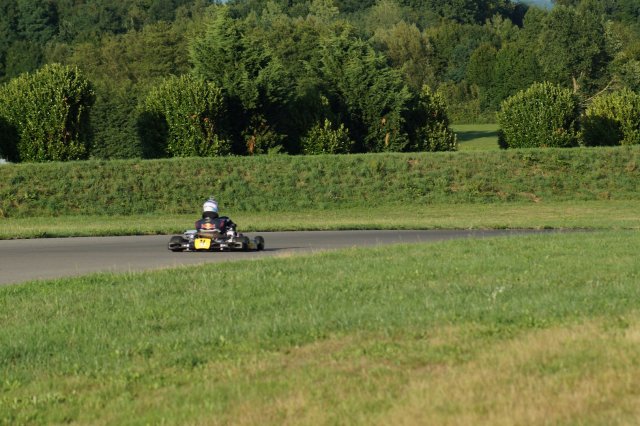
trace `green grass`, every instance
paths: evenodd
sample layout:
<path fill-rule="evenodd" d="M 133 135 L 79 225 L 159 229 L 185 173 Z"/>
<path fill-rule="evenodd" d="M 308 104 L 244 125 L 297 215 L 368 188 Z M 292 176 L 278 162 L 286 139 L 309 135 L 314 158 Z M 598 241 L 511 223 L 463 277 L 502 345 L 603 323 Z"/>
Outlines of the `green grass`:
<path fill-rule="evenodd" d="M 257 231 L 375 229 L 470 229 L 539 228 L 640 229 L 640 201 L 607 201 L 587 201 L 429 205 L 391 205 L 368 208 L 345 208 L 327 211 L 323 210 L 311 210 L 291 212 L 228 212 L 243 232 Z M 0 218 L 0 239 L 48 237 L 166 234 L 179 233 L 191 227 L 198 214 L 195 210 L 193 214 L 181 215 L 81 216 L 15 218 Z"/>
<path fill-rule="evenodd" d="M 0 167 L 0 217 L 19 218 L 50 216 L 89 215 L 184 214 L 192 212 L 211 194 L 215 194 L 224 209 L 229 212 L 264 213 L 362 208 L 380 209 L 391 204 L 419 205 L 543 201 L 640 200 L 640 147 L 631 147 L 568 149 L 535 149 L 438 153 L 392 153 L 359 155 L 273 156 L 211 158 L 180 158 L 160 160 L 125 160 L 35 164 L 13 164 Z"/>
<path fill-rule="evenodd" d="M 498 140 L 498 132 L 499 126 L 496 124 L 457 124 L 451 126 L 454 131 L 457 135 L 459 145 L 458 147 L 459 151 L 476 151 L 497 150 L 499 149 Z"/>
<path fill-rule="evenodd" d="M 640 246 L 638 231 L 608 231 L 471 240 L 341 251 L 312 255 L 202 266 L 140 274 L 98 275 L 0 288 L 0 423 L 153 424 L 372 424 L 631 424 L 640 416 L 640 267 L 634 247 Z"/>

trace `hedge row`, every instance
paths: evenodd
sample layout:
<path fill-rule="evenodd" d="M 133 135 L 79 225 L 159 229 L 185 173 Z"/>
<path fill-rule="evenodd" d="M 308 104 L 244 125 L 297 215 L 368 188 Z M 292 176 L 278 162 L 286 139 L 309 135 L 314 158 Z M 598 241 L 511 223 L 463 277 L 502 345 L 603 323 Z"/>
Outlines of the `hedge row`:
<path fill-rule="evenodd" d="M 370 206 L 373 214 L 385 214 L 377 206 L 404 203 L 414 204 L 546 200 L 640 199 L 640 148 L 636 147 L 518 150 L 482 152 L 295 156 L 277 156 L 97 161 L 57 163 L 0 165 L 0 217 L 17 217 L 94 214 L 186 213 L 198 211 L 203 200 L 212 193 L 217 197 L 223 210 L 276 212 L 303 209 L 330 209 L 340 207 Z"/>

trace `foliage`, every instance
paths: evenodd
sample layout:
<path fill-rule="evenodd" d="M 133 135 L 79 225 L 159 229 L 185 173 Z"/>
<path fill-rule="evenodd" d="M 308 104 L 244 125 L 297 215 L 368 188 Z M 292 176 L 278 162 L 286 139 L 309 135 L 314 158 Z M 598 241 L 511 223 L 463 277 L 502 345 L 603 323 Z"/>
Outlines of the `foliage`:
<path fill-rule="evenodd" d="M 579 104 L 575 95 L 569 90 L 550 83 L 535 83 L 529 88 L 520 92 L 504 101 L 497 116 L 500 127 L 500 145 L 505 148 L 562 147 L 569 147 L 576 146 L 578 142 L 578 132 Z"/>
<path fill-rule="evenodd" d="M 302 138 L 302 146 L 304 154 L 342 154 L 351 152 L 353 146 L 353 142 L 349 137 L 348 129 L 345 128 L 343 122 L 336 130 L 327 118 L 322 125 L 318 124 L 311 129 L 306 137 Z"/>
<path fill-rule="evenodd" d="M 425 84 L 435 84 L 435 70 L 433 64 L 433 47 L 428 37 L 414 24 L 409 24 L 403 20 L 388 28 L 378 28 L 373 37 L 374 46 L 389 58 L 393 67 L 401 71 L 408 85 L 417 91 Z"/>
<path fill-rule="evenodd" d="M 554 7 L 544 21 L 538 44 L 539 56 L 544 73 L 546 79 L 557 84 L 572 85 L 576 91 L 584 85 L 588 88 L 595 85 L 609 59 L 607 54 L 605 32 L 602 13 L 588 7 L 576 8 L 559 5 Z"/>
<path fill-rule="evenodd" d="M 263 116 L 258 115 L 251 117 L 249 126 L 243 133 L 243 135 L 246 145 L 248 155 L 265 154 L 273 154 L 280 153 L 283 148 L 283 143 L 285 136 L 274 131 Z"/>
<path fill-rule="evenodd" d="M 170 156 L 186 157 L 191 156 L 216 156 L 228 154 L 231 146 L 225 136 L 224 125 L 225 115 L 223 98 L 221 90 L 215 84 L 202 81 L 190 76 L 186 75 L 179 77 L 170 77 L 152 89 L 147 97 L 140 113 L 141 119 L 140 129 L 143 140 L 150 144 L 164 147 L 164 152 Z M 163 126 L 166 122 L 166 140 L 153 140 L 159 136 L 155 129 Z"/>
<path fill-rule="evenodd" d="M 140 88 L 132 84 L 124 84 L 112 87 L 101 82 L 96 85 L 96 101 L 89 112 L 92 132 L 89 150 L 89 156 L 93 158 L 108 159 L 142 158 L 148 156 L 152 157 L 159 154 L 149 152 L 143 147 L 141 139 L 137 131 L 137 105 Z"/>
<path fill-rule="evenodd" d="M 491 83 L 483 89 L 485 89 L 482 97 L 485 106 L 492 110 L 498 110 L 502 101 L 521 90 L 525 90 L 534 83 L 540 81 L 542 77 L 539 71 L 540 67 L 535 55 L 528 46 L 520 43 L 508 43 L 497 52 L 493 69 L 491 74 Z"/>
<path fill-rule="evenodd" d="M 634 145 L 640 143 L 640 95 L 628 89 L 618 91 L 596 97 L 587 108 L 583 121 L 583 139 L 585 144 L 589 146 L 604 145 Z"/>
<path fill-rule="evenodd" d="M 481 108 L 480 89 L 476 84 L 469 84 L 465 79 L 459 83 L 449 81 L 438 86 L 437 91 L 446 101 L 448 114 L 452 122 L 459 123 L 495 123 L 495 113 Z"/>
<path fill-rule="evenodd" d="M 366 42 L 360 39 L 351 27 L 334 19 L 335 11 L 328 2 L 317 1 L 312 4 L 311 14 L 304 19 L 293 20 L 276 9 L 269 9 L 259 18 L 250 16 L 243 20 L 234 19 L 229 8 L 218 8 L 204 36 L 196 40 L 191 51 L 197 76 L 219 83 L 228 97 L 235 135 L 241 134 L 250 153 L 256 147 L 259 129 L 269 129 L 269 134 L 288 136 L 284 143 L 289 153 L 301 152 L 300 141 L 317 122 L 329 121 L 344 123 L 356 143 L 355 150 L 365 152 L 402 151 L 407 143 L 407 131 L 404 117 L 411 95 L 399 72 L 388 65 L 385 57 L 379 54 Z M 290 39 L 300 40 L 300 45 L 291 46 Z"/>
<path fill-rule="evenodd" d="M 420 94 L 417 107 L 413 108 L 415 115 L 411 118 L 415 126 L 415 135 L 410 150 L 413 151 L 455 151 L 457 147 L 456 135 L 449 126 L 450 124 L 444 99 L 439 93 L 434 93 L 429 87 L 425 85 Z"/>
<path fill-rule="evenodd" d="M 606 26 L 607 46 L 612 58 L 609 68 L 612 81 L 616 82 L 623 87 L 627 87 L 636 92 L 640 91 L 640 41 L 635 30 L 618 22 L 608 22 Z"/>
<path fill-rule="evenodd" d="M 411 97 L 410 91 L 403 81 L 399 72 L 387 66 L 385 58 L 376 53 L 370 46 L 358 39 L 343 34 L 332 38 L 323 46 L 322 67 L 323 76 L 334 91 L 332 95 L 344 108 L 345 125 L 358 145 L 356 149 L 366 152 L 403 151 L 408 144 L 404 115 Z"/>
<path fill-rule="evenodd" d="M 492 43 L 486 42 L 477 47 L 471 55 L 468 63 L 466 76 L 469 82 L 484 88 L 490 87 L 493 83 L 493 72 L 495 65 L 498 52 Z"/>
<path fill-rule="evenodd" d="M 634 0 L 563 0 L 546 9 L 508 0 L 366 0 L 235 0 L 216 2 L 205 0 L 137 0 L 115 3 L 109 0 L 47 1 L 8 0 L 0 3 L 0 83 L 40 68 L 45 63 L 59 63 L 79 68 L 96 90 L 96 102 L 90 113 L 91 137 L 89 155 L 102 158 L 153 156 L 165 155 L 138 136 L 133 108 L 144 101 L 149 89 L 165 78 L 192 73 L 222 88 L 228 111 L 228 137 L 235 155 L 276 149 L 293 154 L 301 153 L 301 140 L 312 127 L 328 118 L 332 123 L 345 123 L 358 151 L 407 150 L 417 129 L 408 117 L 424 84 L 444 92 L 451 116 L 456 122 L 491 122 L 502 101 L 535 82 L 549 81 L 572 89 L 585 100 L 609 86 L 640 89 L 640 16 Z"/>
<path fill-rule="evenodd" d="M 81 159 L 87 156 L 88 130 L 88 109 L 93 101 L 93 91 L 89 83 L 77 69 L 56 64 L 51 64 L 44 67 L 36 73 L 31 74 L 27 73 L 11 81 L 0 89 L 0 114 L 10 126 L 15 128 L 18 136 L 16 148 L 5 148 L 16 151 L 16 161 L 60 161 Z"/>
<path fill-rule="evenodd" d="M 240 135 L 255 133 L 249 127 L 252 121 L 266 119 L 270 128 L 276 124 L 269 119 L 279 110 L 287 110 L 287 105 L 290 101 L 289 95 L 293 92 L 290 78 L 280 60 L 263 41 L 258 34 L 250 32 L 251 25 L 244 21 L 233 19 L 228 8 L 222 7 L 216 9 L 214 17 L 209 22 L 205 33 L 193 42 L 190 53 L 195 75 L 207 81 L 211 81 L 221 88 L 229 103 L 229 114 L 231 129 L 236 139 L 241 139 Z M 244 147 L 236 147 L 236 152 L 243 153 Z"/>

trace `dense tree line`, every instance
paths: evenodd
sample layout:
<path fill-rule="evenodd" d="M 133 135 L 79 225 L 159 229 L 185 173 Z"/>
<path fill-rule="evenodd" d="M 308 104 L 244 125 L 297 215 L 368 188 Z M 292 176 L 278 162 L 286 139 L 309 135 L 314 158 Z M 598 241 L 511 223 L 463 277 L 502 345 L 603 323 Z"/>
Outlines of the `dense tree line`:
<path fill-rule="evenodd" d="M 7 0 L 0 5 L 0 80 L 6 93 L 17 79 L 32 80 L 46 64 L 60 64 L 65 73 L 75 70 L 86 80 L 91 102 L 83 107 L 81 133 L 73 137 L 83 142 L 77 157 L 117 158 L 186 155 L 325 152 L 363 152 L 455 149 L 455 141 L 448 126 L 450 119 L 460 122 L 494 121 L 503 101 L 536 83 L 546 82 L 569 90 L 584 110 L 595 96 L 617 88 L 640 92 L 640 11 L 635 0 L 557 0 L 551 9 L 508 0 L 231 0 L 223 4 L 212 0 L 136 0 L 128 2 L 76 0 Z M 0 121 L 3 138 L 0 144 L 5 156 L 18 155 L 7 141 L 20 139 L 21 130 L 7 112 Z M 179 116 L 189 110 L 189 120 Z M 3 108 L 12 108 L 9 99 Z"/>

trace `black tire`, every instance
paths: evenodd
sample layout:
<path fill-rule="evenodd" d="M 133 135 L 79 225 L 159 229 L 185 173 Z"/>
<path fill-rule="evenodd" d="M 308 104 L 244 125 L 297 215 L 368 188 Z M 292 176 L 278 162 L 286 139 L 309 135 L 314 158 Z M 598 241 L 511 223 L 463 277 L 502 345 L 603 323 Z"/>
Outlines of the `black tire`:
<path fill-rule="evenodd" d="M 174 252 L 180 252 L 184 251 L 184 247 L 183 245 L 185 242 L 184 238 L 180 236 L 172 236 L 168 244 L 168 249 Z"/>
<path fill-rule="evenodd" d="M 265 246 L 264 238 L 260 236 L 256 236 L 258 237 L 255 237 L 256 247 L 257 245 L 257 250 L 260 251 L 264 250 Z"/>

